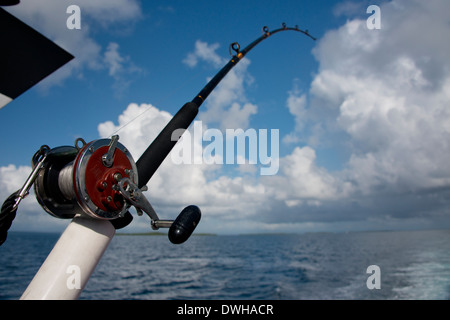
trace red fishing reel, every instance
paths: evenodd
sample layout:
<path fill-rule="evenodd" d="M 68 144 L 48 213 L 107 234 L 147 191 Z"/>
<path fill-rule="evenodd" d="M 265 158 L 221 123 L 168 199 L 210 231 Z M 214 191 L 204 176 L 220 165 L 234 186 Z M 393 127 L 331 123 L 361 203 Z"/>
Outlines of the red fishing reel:
<path fill-rule="evenodd" d="M 71 196 L 75 196 L 78 203 L 85 213 L 95 218 L 106 219 L 114 219 L 125 214 L 127 210 L 126 202 L 117 184 L 125 177 L 136 183 L 138 178 L 136 165 L 130 153 L 123 145 L 118 142 L 118 136 L 113 136 L 111 140 L 106 139 L 96 140 L 85 145 L 80 151 L 74 161 L 72 166 L 68 169 L 71 173 L 71 177 L 65 179 L 61 175 L 59 183 L 60 187 L 65 185 Z M 70 193 L 73 189 L 73 195 Z"/>
<path fill-rule="evenodd" d="M 197 206 L 191 205 L 183 209 L 175 220 L 160 220 L 157 214 L 142 192 L 147 187 L 139 188 L 137 167 L 130 153 L 118 140 L 119 136 L 114 136 L 110 139 L 101 139 L 86 143 L 81 139 L 77 139 L 74 147 L 66 146 L 51 149 L 47 147 L 38 151 L 32 159 L 33 169 L 32 177 L 36 181 L 27 181 L 26 185 L 34 184 L 37 200 L 45 210 L 54 217 L 63 218 L 72 218 L 77 214 L 86 215 L 92 218 L 110 220 L 117 230 L 131 223 L 132 217 L 128 210 L 133 205 L 140 216 L 144 211 L 151 219 L 151 229 L 169 228 L 169 238 L 172 243 L 178 244 L 187 240 L 199 223 L 201 216 L 200 210 Z M 81 142 L 83 146 L 77 146 Z"/>
<path fill-rule="evenodd" d="M 39 202 L 48 213 L 59 218 L 70 218 L 79 212 L 98 219 L 114 219 L 124 216 L 129 206 L 121 192 L 118 184 L 124 177 L 137 184 L 138 177 L 136 165 L 130 153 L 118 140 L 118 136 L 114 136 L 110 139 L 99 139 L 86 144 L 82 139 L 77 139 L 75 147 L 59 147 L 48 151 L 46 164 L 38 176 L 35 185 L 36 196 Z M 84 144 L 78 148 L 80 142 Z"/>

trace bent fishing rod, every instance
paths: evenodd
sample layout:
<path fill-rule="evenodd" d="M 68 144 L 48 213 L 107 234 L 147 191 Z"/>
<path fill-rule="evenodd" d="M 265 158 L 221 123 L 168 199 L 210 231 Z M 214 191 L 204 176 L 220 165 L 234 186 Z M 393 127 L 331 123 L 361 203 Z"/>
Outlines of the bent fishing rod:
<path fill-rule="evenodd" d="M 172 133 L 178 129 L 187 129 L 196 117 L 199 108 L 209 95 L 234 66 L 236 66 L 242 59 L 247 54 L 258 44 L 272 35 L 284 31 L 294 31 L 302 33 L 314 40 L 317 39 L 309 34 L 308 30 L 302 31 L 297 26 L 288 28 L 284 22 L 281 28 L 272 31 L 266 26 L 262 27 L 263 34 L 257 39 L 241 50 L 239 45 L 236 41 L 230 45 L 229 51 L 233 50 L 235 53 L 229 61 L 204 87 L 194 98 L 191 102 L 186 103 L 171 120 L 142 155 L 137 162 L 137 166 L 139 174 L 139 186 L 141 187 L 147 184 L 148 182 L 177 142 L 176 137 L 172 137 Z"/>
<path fill-rule="evenodd" d="M 229 51 L 234 50 L 234 54 L 227 64 L 214 76 L 194 98 L 180 109 L 135 163 L 129 151 L 118 140 L 117 134 L 108 139 L 100 139 L 87 143 L 81 138 L 76 139 L 74 146 L 60 146 L 52 149 L 44 144 L 32 158 L 32 172 L 21 189 L 11 195 L 3 204 L 0 214 L 0 246 L 6 239 L 7 233 L 15 216 L 20 201 L 26 197 L 33 184 L 37 200 L 44 210 L 54 217 L 66 219 L 80 215 L 90 219 L 109 220 L 116 230 L 127 226 L 133 218 L 128 209 L 133 205 L 140 216 L 144 212 L 150 217 L 152 229 L 169 228 L 169 240 L 175 244 L 182 243 L 188 239 L 200 221 L 201 213 L 197 206 L 191 205 L 183 209 L 175 220 L 160 220 L 152 206 L 143 194 L 150 179 L 170 152 L 181 136 L 173 137 L 174 132 L 187 129 L 198 113 L 199 108 L 205 100 L 232 68 L 236 65 L 258 44 L 276 33 L 287 31 L 299 32 L 314 40 L 317 40 L 307 32 L 296 27 L 287 27 L 284 22 L 280 28 L 270 31 L 266 25 L 262 29 L 262 35 L 242 50 L 237 42 L 231 43 Z"/>

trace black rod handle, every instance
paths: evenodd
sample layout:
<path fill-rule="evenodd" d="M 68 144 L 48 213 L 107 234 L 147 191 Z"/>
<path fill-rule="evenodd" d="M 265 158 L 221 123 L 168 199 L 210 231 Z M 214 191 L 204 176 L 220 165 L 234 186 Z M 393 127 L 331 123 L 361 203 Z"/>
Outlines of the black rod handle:
<path fill-rule="evenodd" d="M 198 105 L 192 102 L 188 102 L 180 109 L 145 151 L 136 163 L 138 174 L 138 187 L 141 188 L 146 185 L 156 171 L 175 145 L 179 137 L 175 140 L 172 140 L 172 133 L 178 129 L 187 129 L 193 121 L 198 113 Z"/>

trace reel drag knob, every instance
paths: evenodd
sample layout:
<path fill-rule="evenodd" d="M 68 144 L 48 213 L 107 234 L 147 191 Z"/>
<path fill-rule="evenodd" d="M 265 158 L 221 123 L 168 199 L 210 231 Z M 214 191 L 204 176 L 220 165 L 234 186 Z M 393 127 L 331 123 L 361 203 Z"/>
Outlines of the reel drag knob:
<path fill-rule="evenodd" d="M 182 211 L 174 221 L 171 226 L 168 233 L 169 240 L 174 244 L 180 244 L 184 242 L 188 239 L 195 229 L 199 222 L 201 218 L 201 212 L 199 208 L 194 205 L 190 205 L 182 210 Z"/>

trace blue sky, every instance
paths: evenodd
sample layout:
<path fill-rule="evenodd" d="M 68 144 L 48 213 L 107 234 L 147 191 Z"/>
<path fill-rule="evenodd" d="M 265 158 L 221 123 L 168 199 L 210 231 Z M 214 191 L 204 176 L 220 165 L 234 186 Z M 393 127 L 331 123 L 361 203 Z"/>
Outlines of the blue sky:
<path fill-rule="evenodd" d="M 173 114 L 202 88 L 207 77 L 214 75 L 218 68 L 203 63 L 196 68 L 189 68 L 182 62 L 188 53 L 194 49 L 195 41 L 199 40 L 212 44 L 217 42 L 220 46 L 216 54 L 228 59 L 228 45 L 237 40 L 243 47 L 261 35 L 261 27 L 266 25 L 273 29 L 278 28 L 285 21 L 290 27 L 298 24 L 300 28 L 308 29 L 318 37 L 328 29 L 338 26 L 342 19 L 333 15 L 334 2 L 314 3 L 299 5 L 294 1 L 283 4 L 271 2 L 232 2 L 225 4 L 218 2 L 187 2 L 145 1 L 138 4 L 140 9 L 134 16 L 122 22 L 120 18 L 104 27 L 98 16 L 103 15 L 100 9 L 91 14 L 81 4 L 82 30 L 66 30 L 65 22 L 69 15 L 62 11 L 59 29 L 66 42 L 70 42 L 72 36 L 83 32 L 99 46 L 103 54 L 111 42 L 118 44 L 119 54 L 129 60 L 123 64 L 125 68 L 136 68 L 116 80 L 109 74 L 107 66 L 85 67 L 76 70 L 68 77 L 52 86 L 41 84 L 30 90 L 2 111 L 2 119 L 8 119 L 6 124 L 2 124 L 3 135 L 14 130 L 21 142 L 20 150 L 29 145 L 29 153 L 44 141 L 51 146 L 67 144 L 80 135 L 89 140 L 98 138 L 97 127 L 99 122 L 116 119 L 130 102 L 151 103 Z M 304 92 L 318 66 L 311 53 L 315 42 L 294 34 L 278 34 L 252 52 L 249 58 L 252 62 L 251 75 L 259 81 L 250 87 L 252 100 L 262 103 L 255 127 L 269 127 L 280 128 L 293 125 L 293 119 L 284 108 L 287 90 L 293 86 L 293 79 L 298 79 Z M 28 159 L 19 152 L 11 152 L 1 158 L 0 164 L 28 164 Z M 48 133 L 36 142 L 30 141 L 28 133 L 42 131 Z M 14 129 L 19 124 L 29 130 L 19 132 L 6 125 L 12 125 Z M 50 37 L 37 22 L 35 28 Z M 43 124 L 47 128 L 49 120 L 53 130 L 42 130 Z M 20 6 L 9 11 L 17 10 L 20 18 Z M 57 115 L 52 122 L 49 114 Z M 17 141 L 10 141 L 11 145 L 17 146 Z M 21 6 L 28 5 L 25 0 Z"/>
<path fill-rule="evenodd" d="M 3 151 L 0 157 L 0 195 L 4 198 L 21 185 L 27 176 L 31 156 L 43 143 L 53 147 L 72 144 L 79 136 L 89 141 L 110 135 L 126 124 L 118 133 L 122 142 L 131 150 L 136 160 L 162 127 L 185 102 L 190 101 L 229 58 L 228 45 L 236 41 L 243 47 L 261 35 L 261 27 L 278 28 L 282 22 L 307 30 L 319 40 L 314 41 L 298 33 L 284 32 L 265 40 L 242 61 L 205 102 L 198 117 L 209 128 L 278 129 L 280 134 L 280 172 L 274 176 L 260 176 L 257 170 L 244 166 L 175 165 L 167 160 L 149 185 L 148 197 L 164 218 L 173 218 L 186 204 L 198 204 L 203 212 L 200 231 L 222 233 L 332 231 L 449 227 L 448 191 L 450 172 L 446 165 L 450 150 L 448 144 L 450 116 L 448 112 L 450 67 L 446 57 L 449 51 L 448 19 L 443 13 L 450 9 L 447 1 L 430 1 L 425 4 L 419 1 L 164 1 L 22 1 L 20 5 L 6 9 L 75 55 L 74 60 L 0 110 L 0 134 Z M 68 223 L 47 216 L 30 195 L 21 207 L 13 227 L 19 230 L 37 230 L 61 228 Z M 66 7 L 76 3 L 81 9 L 81 30 L 68 30 Z M 381 6 L 381 30 L 368 30 L 366 8 L 372 4 Z M 148 226 L 145 217 L 135 217 L 128 231 L 144 231 Z M 238 112 L 231 112 L 233 104 Z"/>

